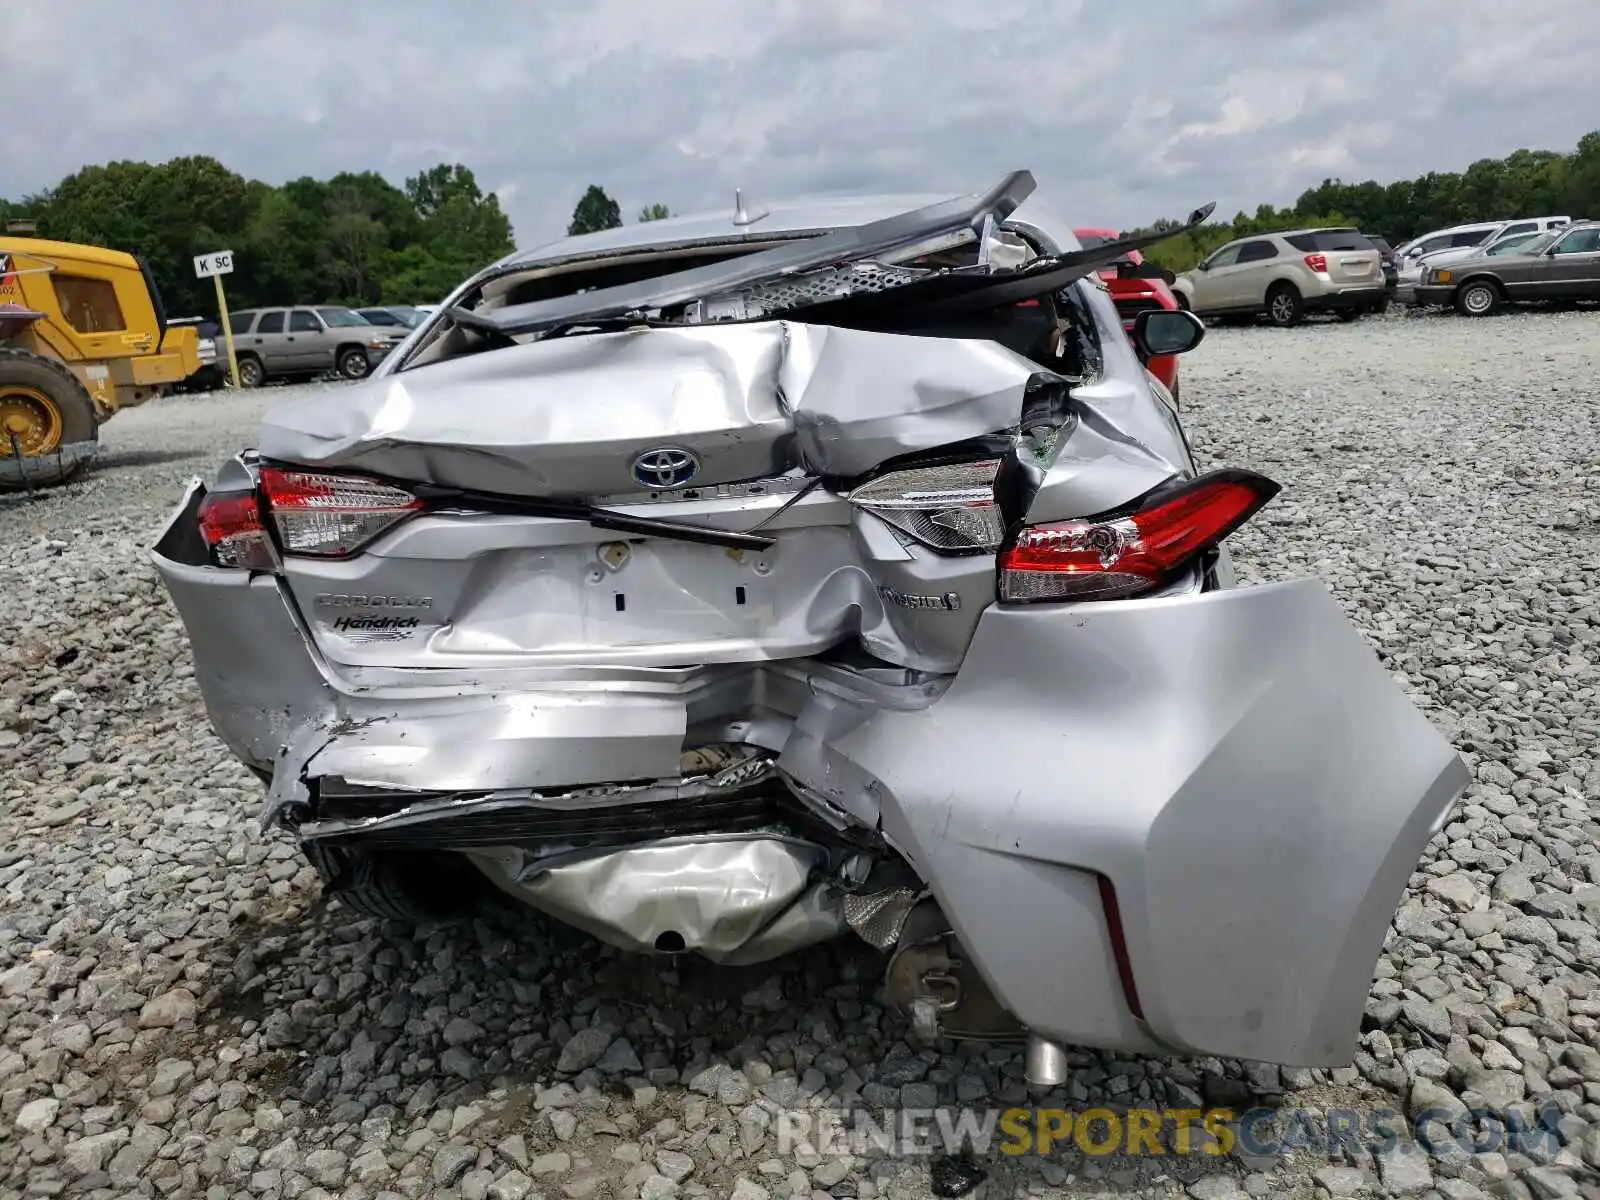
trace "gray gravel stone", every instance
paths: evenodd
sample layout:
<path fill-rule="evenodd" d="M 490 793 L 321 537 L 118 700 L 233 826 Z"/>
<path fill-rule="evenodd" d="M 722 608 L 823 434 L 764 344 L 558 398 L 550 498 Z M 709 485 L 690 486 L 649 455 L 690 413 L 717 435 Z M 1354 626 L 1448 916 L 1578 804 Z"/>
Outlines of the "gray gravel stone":
<path fill-rule="evenodd" d="M 557 1069 L 565 1073 L 576 1073 L 596 1064 L 603 1056 L 610 1045 L 614 1035 L 610 1029 L 591 1026 L 580 1031 L 567 1040 L 563 1046 L 557 1064 Z"/>
<path fill-rule="evenodd" d="M 416 1200 L 427 1195 L 517 1200 L 620 1191 L 721 1197 L 746 1184 L 780 1196 L 925 1196 L 927 1164 L 778 1154 L 777 1137 L 748 1111 L 754 1106 L 1032 1103 L 1013 1048 L 952 1046 L 909 1054 L 904 1021 L 882 1010 L 880 960 L 845 943 L 743 976 L 687 963 L 610 976 L 615 957 L 525 918 L 486 910 L 457 928 L 364 921 L 320 897 L 314 876 L 289 840 L 256 828 L 261 786 L 211 735 L 178 618 L 149 569 L 144 547 L 187 481 L 248 441 L 262 411 L 320 386 L 153 401 L 104 426 L 105 461 L 76 484 L 33 500 L 0 500 L 0 834 L 0 1191 L 88 1197 Z M 1372 1163 L 1367 1191 L 1452 1200 L 1562 1196 L 1581 1168 L 1600 1168 L 1600 720 L 1600 574 L 1592 547 L 1600 522 L 1600 421 L 1591 384 L 1600 320 L 1581 313 L 1518 313 L 1488 322 L 1404 315 L 1287 330 L 1217 328 L 1182 365 L 1185 418 L 1202 465 L 1257 468 L 1287 488 L 1228 543 L 1247 584 L 1318 574 L 1397 679 L 1473 762 L 1473 787 L 1422 855 L 1379 962 L 1356 1067 L 1317 1073 L 1222 1061 L 1130 1060 L 1076 1048 L 1065 1096 L 1075 1106 L 1271 1102 L 1315 1107 L 1560 1101 L 1566 1144 L 1557 1157 L 1493 1153 L 1408 1168 Z M 1175 1194 L 1178 1184 L 1109 1163 L 1002 1164 L 1045 1195 Z M 1340 1193 L 1353 1166 L 1293 1160 L 1243 1180 L 1246 1195 Z"/>
<path fill-rule="evenodd" d="M 1384 1191 L 1389 1194 L 1398 1196 L 1411 1195 L 1427 1191 L 1432 1186 L 1433 1176 L 1428 1157 L 1415 1147 L 1404 1147 L 1378 1156 L 1377 1161 L 1379 1175 Z"/>
<path fill-rule="evenodd" d="M 528 1171 L 535 1179 L 566 1173 L 571 1167 L 572 1163 L 571 1156 L 564 1151 L 552 1151 L 535 1157 L 529 1162 Z"/>
<path fill-rule="evenodd" d="M 1315 1181 L 1332 1195 L 1341 1197 L 1354 1196 L 1366 1189 L 1371 1182 L 1368 1176 L 1359 1168 L 1331 1165 L 1317 1169 L 1314 1174 Z"/>
<path fill-rule="evenodd" d="M 694 1160 L 690 1155 L 674 1150 L 662 1150 L 655 1155 L 654 1163 L 657 1170 L 664 1176 L 676 1182 L 680 1182 L 689 1176 L 694 1169 Z"/>
<path fill-rule="evenodd" d="M 45 1097 L 31 1100 L 20 1107 L 13 1122 L 16 1128 L 26 1133 L 39 1133 L 50 1127 L 54 1123 L 61 1103 L 53 1097 Z"/>
<path fill-rule="evenodd" d="M 143 1029 L 170 1028 L 184 1021 L 192 1020 L 196 1011 L 196 999 L 193 993 L 183 988 L 175 988 L 152 999 L 141 1008 L 139 1015 L 139 1026 Z"/>
<path fill-rule="evenodd" d="M 433 1156 L 431 1167 L 431 1177 L 436 1184 L 446 1187 L 454 1186 L 477 1160 L 478 1152 L 474 1147 L 458 1145 L 446 1145 L 438 1149 Z"/>
<path fill-rule="evenodd" d="M 1212 1174 L 1203 1177 L 1188 1185 L 1187 1193 L 1196 1200 L 1228 1200 L 1244 1195 L 1240 1180 L 1233 1176 L 1224 1174 Z"/>
<path fill-rule="evenodd" d="M 533 1180 L 520 1171 L 514 1170 L 496 1180 L 489 1186 L 488 1193 L 490 1200 L 526 1200 L 533 1193 L 534 1187 Z"/>

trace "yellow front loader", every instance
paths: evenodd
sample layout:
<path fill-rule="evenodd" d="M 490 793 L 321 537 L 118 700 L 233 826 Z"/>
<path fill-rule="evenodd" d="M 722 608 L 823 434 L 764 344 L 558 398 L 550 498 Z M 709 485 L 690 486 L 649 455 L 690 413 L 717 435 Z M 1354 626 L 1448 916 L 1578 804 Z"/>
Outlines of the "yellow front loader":
<path fill-rule="evenodd" d="M 199 368 L 197 331 L 192 327 L 167 327 L 158 289 L 146 265 L 133 255 L 116 250 L 24 237 L 0 237 L 0 491 L 64 483 L 97 454 L 99 425 L 121 409 L 163 394 Z"/>

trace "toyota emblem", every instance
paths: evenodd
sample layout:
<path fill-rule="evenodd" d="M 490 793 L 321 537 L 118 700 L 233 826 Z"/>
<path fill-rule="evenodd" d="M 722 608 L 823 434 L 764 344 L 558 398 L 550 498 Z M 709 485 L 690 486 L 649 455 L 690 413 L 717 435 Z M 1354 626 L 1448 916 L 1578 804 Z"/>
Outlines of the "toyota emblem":
<path fill-rule="evenodd" d="M 632 476 L 642 486 L 652 489 L 677 489 L 687 486 L 698 473 L 700 462 L 693 453 L 685 449 L 674 447 L 661 447 L 642 452 L 633 459 Z"/>

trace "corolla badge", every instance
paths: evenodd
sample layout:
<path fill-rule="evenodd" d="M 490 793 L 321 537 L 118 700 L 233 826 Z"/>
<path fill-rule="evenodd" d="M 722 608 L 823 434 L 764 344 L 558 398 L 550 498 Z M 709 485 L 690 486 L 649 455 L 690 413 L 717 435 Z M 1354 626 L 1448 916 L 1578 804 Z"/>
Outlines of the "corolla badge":
<path fill-rule="evenodd" d="M 690 451 L 676 447 L 657 447 L 640 453 L 633 459 L 632 474 L 636 482 L 649 489 L 675 489 L 685 487 L 695 478 L 700 466 L 698 458 Z"/>

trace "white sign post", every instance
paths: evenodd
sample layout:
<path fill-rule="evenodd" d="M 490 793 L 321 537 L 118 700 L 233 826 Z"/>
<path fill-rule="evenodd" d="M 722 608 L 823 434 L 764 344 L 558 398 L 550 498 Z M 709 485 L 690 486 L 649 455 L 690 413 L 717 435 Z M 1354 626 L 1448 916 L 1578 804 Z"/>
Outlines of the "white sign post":
<path fill-rule="evenodd" d="M 233 272 L 233 253 L 230 249 L 193 257 L 196 278 L 212 278 L 214 282 L 221 321 L 227 349 L 232 385 L 236 390 L 240 388 L 240 383 L 232 329 L 222 283 L 222 276 Z"/>

